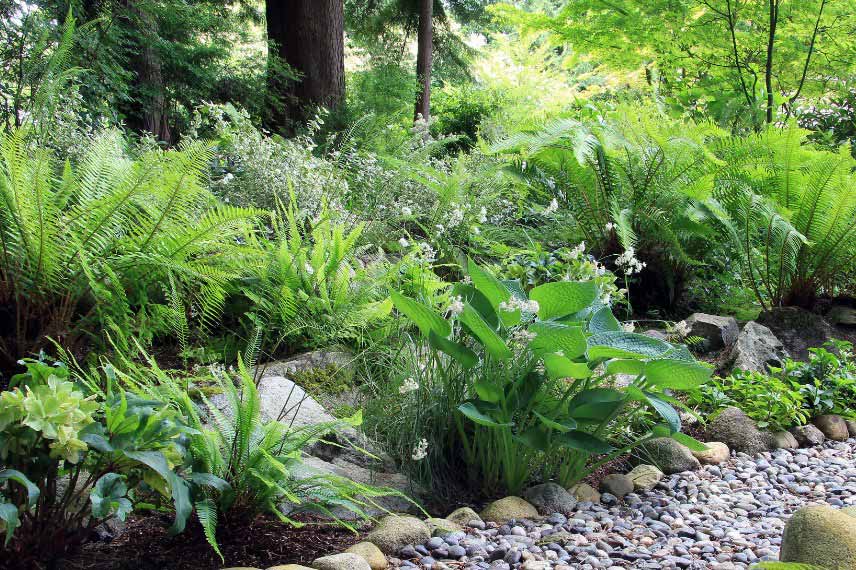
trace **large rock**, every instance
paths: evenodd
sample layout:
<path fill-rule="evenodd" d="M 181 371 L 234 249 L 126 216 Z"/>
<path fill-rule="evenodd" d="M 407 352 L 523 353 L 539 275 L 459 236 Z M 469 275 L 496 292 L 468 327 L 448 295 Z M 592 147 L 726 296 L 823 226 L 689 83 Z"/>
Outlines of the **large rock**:
<path fill-rule="evenodd" d="M 314 570 L 313 568 L 297 564 L 284 564 L 282 565 L 278 565 L 267 568 L 266 570 Z"/>
<path fill-rule="evenodd" d="M 809 424 L 802 426 L 796 426 L 789 429 L 789 431 L 795 438 L 799 444 L 800 447 L 811 447 L 819 445 L 823 443 L 825 439 L 824 434 L 816 426 Z"/>
<path fill-rule="evenodd" d="M 369 565 L 372 570 L 384 570 L 388 567 L 388 563 L 387 559 L 381 550 L 374 544 L 370 542 L 360 542 L 346 549 L 345 553 L 355 554 L 363 558 Z"/>
<path fill-rule="evenodd" d="M 372 570 L 369 564 L 362 556 L 352 553 L 340 553 L 319 558 L 313 561 L 312 565 L 317 570 Z"/>
<path fill-rule="evenodd" d="M 718 464 L 727 461 L 730 456 L 730 450 L 726 443 L 713 441 L 715 442 L 706 442 L 704 445 L 708 448 L 703 451 L 692 451 L 692 454 L 703 464 Z"/>
<path fill-rule="evenodd" d="M 633 468 L 626 476 L 633 482 L 634 491 L 650 491 L 663 479 L 664 473 L 659 469 L 653 465 L 641 464 Z"/>
<path fill-rule="evenodd" d="M 455 510 L 446 517 L 445 519 L 463 526 L 467 526 L 471 521 L 482 521 L 481 517 L 470 507 L 462 507 Z"/>
<path fill-rule="evenodd" d="M 835 336 L 833 329 L 821 316 L 806 310 L 795 307 L 778 307 L 762 313 L 757 317 L 757 322 L 767 327 L 783 344 L 785 348 L 792 357 L 799 360 L 808 360 L 809 353 L 807 349 L 821 346 Z"/>
<path fill-rule="evenodd" d="M 769 328 L 754 321 L 749 321 L 740 332 L 727 360 L 731 363 L 730 368 L 747 370 L 764 373 L 769 373 L 769 366 L 781 367 L 783 362 L 789 355 L 784 345 Z"/>
<path fill-rule="evenodd" d="M 536 508 L 530 503 L 519 497 L 514 496 L 510 496 L 490 503 L 481 513 L 481 517 L 484 521 L 489 522 L 505 523 L 513 519 L 535 519 L 539 518 L 539 514 Z"/>
<path fill-rule="evenodd" d="M 801 509 L 792 516 L 786 525 L 782 541 L 780 561 L 808 564 L 819 566 L 829 570 L 853 570 L 856 566 L 856 519 L 838 510 L 824 506 L 809 506 Z"/>
<path fill-rule="evenodd" d="M 616 497 L 621 498 L 634 491 L 634 481 L 624 474 L 613 473 L 605 476 L 600 483 L 600 490 L 605 493 L 608 493 Z"/>
<path fill-rule="evenodd" d="M 425 522 L 431 532 L 432 536 L 438 536 L 442 537 L 457 532 L 463 532 L 464 529 L 463 525 L 441 518 L 429 518 L 425 520 Z"/>
<path fill-rule="evenodd" d="M 677 324 L 676 328 L 683 337 L 692 336 L 702 338 L 701 348 L 706 352 L 718 350 L 729 347 L 736 342 L 739 332 L 737 321 L 732 317 L 712 315 L 703 313 L 694 313 L 684 320 Z"/>
<path fill-rule="evenodd" d="M 694 457 L 688 448 L 671 438 L 663 437 L 659 438 L 655 438 L 643 444 L 642 450 L 649 460 L 662 470 L 667 475 L 688 471 L 694 471 L 701 467 L 699 460 Z"/>
<path fill-rule="evenodd" d="M 572 486 L 568 489 L 570 494 L 576 498 L 578 502 L 584 502 L 599 503 L 601 499 L 601 494 L 589 484 L 580 482 Z"/>
<path fill-rule="evenodd" d="M 813 424 L 823 433 L 826 438 L 838 441 L 844 441 L 848 439 L 849 435 L 848 427 L 842 417 L 834 414 L 824 414 L 813 419 Z"/>
<path fill-rule="evenodd" d="M 374 544 L 384 553 L 388 555 L 395 555 L 405 546 L 415 544 L 421 544 L 431 538 L 430 528 L 422 521 L 415 517 L 395 515 L 388 515 L 380 520 L 377 526 L 365 536 L 365 540 Z"/>
<path fill-rule="evenodd" d="M 735 407 L 727 407 L 709 424 L 706 431 L 708 439 L 725 443 L 729 448 L 739 452 L 755 455 L 770 450 L 772 446 L 769 435 L 760 431 L 752 419 L 747 416 L 743 411 Z"/>
<path fill-rule="evenodd" d="M 841 305 L 835 305 L 827 312 L 825 318 L 829 323 L 837 325 L 856 326 L 856 309 Z"/>
<path fill-rule="evenodd" d="M 848 419 L 845 419 L 845 425 L 847 426 L 850 439 L 851 438 L 856 438 L 856 421 Z"/>
<path fill-rule="evenodd" d="M 792 433 L 785 431 L 779 431 L 771 433 L 771 440 L 773 449 L 795 449 L 799 448 L 799 443 Z"/>
<path fill-rule="evenodd" d="M 300 354 L 283 361 L 273 361 L 258 365 L 254 371 L 257 377 L 272 376 L 289 376 L 313 369 L 331 369 L 344 376 L 345 381 L 352 378 L 355 370 L 354 362 L 355 358 L 352 353 L 342 350 L 320 350 Z"/>
<path fill-rule="evenodd" d="M 536 508 L 541 515 L 548 515 L 558 513 L 569 515 L 573 512 L 577 501 L 569 492 L 556 483 L 549 482 L 534 486 L 526 490 L 523 497 Z"/>

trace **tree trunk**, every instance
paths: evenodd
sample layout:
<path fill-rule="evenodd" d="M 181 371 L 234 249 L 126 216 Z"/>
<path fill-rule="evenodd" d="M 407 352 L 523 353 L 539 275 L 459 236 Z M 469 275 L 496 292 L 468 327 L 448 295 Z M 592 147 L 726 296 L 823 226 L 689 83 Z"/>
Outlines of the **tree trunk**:
<path fill-rule="evenodd" d="M 773 114 L 774 100 L 772 83 L 773 63 L 773 56 L 778 18 L 778 8 L 779 0 L 769 0 L 769 29 L 766 58 L 765 73 L 765 84 L 767 101 L 766 102 L 766 122 L 770 125 L 773 121 Z"/>
<path fill-rule="evenodd" d="M 344 69 L 344 13 L 343 0 L 266 0 L 266 17 L 269 46 L 268 78 L 269 100 L 268 119 L 271 127 L 280 128 L 288 127 L 296 121 L 304 120 L 312 106 L 336 107 L 343 101 L 345 92 Z M 281 62 L 286 64 L 300 76 L 295 80 L 288 79 L 281 72 Z"/>
<path fill-rule="evenodd" d="M 422 88 L 417 96 L 414 116 L 417 121 L 420 116 L 427 122 L 430 118 L 430 103 L 433 54 L 433 0 L 420 0 L 417 46 L 417 63 L 416 74 Z"/>

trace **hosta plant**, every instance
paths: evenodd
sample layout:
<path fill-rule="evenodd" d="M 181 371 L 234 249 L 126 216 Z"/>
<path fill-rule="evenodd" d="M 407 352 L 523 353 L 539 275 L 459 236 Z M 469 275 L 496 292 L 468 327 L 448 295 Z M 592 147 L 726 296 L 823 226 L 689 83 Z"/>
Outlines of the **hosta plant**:
<path fill-rule="evenodd" d="M 38 361 L 26 361 L 27 372 L 11 378 L 11 389 L 0 394 L 0 515 L 5 531 L 7 552 L 16 554 L 24 567 L 36 560 L 50 561 L 75 548 L 97 525 L 112 517 L 124 520 L 143 492 L 148 503 L 162 503 L 176 513 L 171 532 L 181 532 L 192 512 L 191 495 L 212 484 L 226 485 L 207 474 L 193 473 L 185 464 L 187 438 L 192 432 L 175 410 L 159 401 L 143 399 L 108 382 L 103 392 L 91 392 L 86 385 L 72 380 L 67 368 Z"/>
<path fill-rule="evenodd" d="M 426 304 L 393 292 L 392 298 L 397 310 L 411 320 L 421 332 L 422 362 L 412 384 L 441 384 L 441 397 L 455 400 L 456 411 L 447 418 L 447 441 L 438 449 L 423 445 L 414 451 L 414 460 L 432 454 L 462 455 L 472 484 L 488 491 L 518 492 L 536 475 L 568 485 L 580 480 L 591 470 L 656 436 L 670 436 L 694 448 L 700 444 L 680 433 L 681 423 L 672 391 L 698 388 L 708 377 L 711 370 L 693 360 L 686 348 L 642 335 L 625 332 L 608 305 L 602 304 L 602 293 L 594 281 L 559 281 L 533 287 L 527 295 L 517 282 L 502 282 L 470 260 L 467 268 L 470 282 L 453 285 L 453 299 L 444 316 Z M 626 418 L 638 408 L 651 408 L 661 420 L 643 433 L 628 433 Z"/>

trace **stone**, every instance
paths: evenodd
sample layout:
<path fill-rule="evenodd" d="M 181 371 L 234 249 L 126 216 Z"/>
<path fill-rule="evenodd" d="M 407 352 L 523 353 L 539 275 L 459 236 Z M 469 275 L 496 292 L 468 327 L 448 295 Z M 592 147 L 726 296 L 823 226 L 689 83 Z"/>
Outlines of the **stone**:
<path fill-rule="evenodd" d="M 550 515 L 556 513 L 560 513 L 564 515 L 570 515 L 574 510 L 577 500 L 566 490 L 556 483 L 548 482 L 531 487 L 524 492 L 524 498 L 536 508 L 541 515 Z"/>
<path fill-rule="evenodd" d="M 363 558 L 369 565 L 372 570 L 385 570 L 388 566 L 388 562 L 386 557 L 380 549 L 375 544 L 365 541 L 356 544 L 345 550 L 345 553 L 355 554 Z"/>
<path fill-rule="evenodd" d="M 443 518 L 429 518 L 425 520 L 425 522 L 431 532 L 432 536 L 444 536 L 456 532 L 463 532 L 465 528 L 461 525 Z"/>
<path fill-rule="evenodd" d="M 601 499 L 600 493 L 590 485 L 586 483 L 578 483 L 568 488 L 568 492 L 577 499 L 578 502 L 584 502 L 599 503 Z"/>
<path fill-rule="evenodd" d="M 813 424 L 823 433 L 826 438 L 837 441 L 846 441 L 849 436 L 848 428 L 843 418 L 840 416 L 832 414 L 825 414 L 813 418 Z"/>
<path fill-rule="evenodd" d="M 841 305 L 835 305 L 826 313 L 825 320 L 830 323 L 836 325 L 856 326 L 856 309 Z"/>
<path fill-rule="evenodd" d="M 713 421 L 709 423 L 706 431 L 708 439 L 725 443 L 730 449 L 752 455 L 756 455 L 771 449 L 770 437 L 758 429 L 754 421 L 738 408 L 732 406 L 724 409 Z"/>
<path fill-rule="evenodd" d="M 823 443 L 825 439 L 824 434 L 816 426 L 809 424 L 808 425 L 792 427 L 789 431 L 795 438 L 799 444 L 800 447 L 811 447 L 819 445 Z"/>
<path fill-rule="evenodd" d="M 663 479 L 664 473 L 655 466 L 646 464 L 640 464 L 633 468 L 626 476 L 633 482 L 634 491 L 650 491 Z"/>
<path fill-rule="evenodd" d="M 654 464 L 664 473 L 669 475 L 686 471 L 693 471 L 700 468 L 700 462 L 693 455 L 688 448 L 671 438 L 662 437 L 651 439 L 640 447 L 646 458 Z"/>
<path fill-rule="evenodd" d="M 481 512 L 481 518 L 487 522 L 505 523 L 513 519 L 537 519 L 539 516 L 537 509 L 530 503 L 519 497 L 513 496 L 509 496 L 491 503 Z"/>
<path fill-rule="evenodd" d="M 849 516 L 856 518 L 856 506 L 852 506 L 850 507 L 846 507 L 841 509 L 841 512 Z"/>
<path fill-rule="evenodd" d="M 260 570 L 260 569 L 253 567 L 230 567 L 221 569 L 222 570 Z"/>
<path fill-rule="evenodd" d="M 702 464 L 710 464 L 714 465 L 722 463 L 726 461 L 730 458 L 730 448 L 723 442 L 714 441 L 712 442 L 705 442 L 706 450 L 702 451 L 690 451 Z"/>
<path fill-rule="evenodd" d="M 283 565 L 278 565 L 267 568 L 267 570 L 314 570 L 313 568 L 297 564 L 285 564 Z"/>
<path fill-rule="evenodd" d="M 422 544 L 432 536 L 427 524 L 415 517 L 396 515 L 388 515 L 380 520 L 377 526 L 365 536 L 365 540 L 374 544 L 385 554 L 390 555 L 397 554 L 404 546 L 414 544 Z"/>
<path fill-rule="evenodd" d="M 766 327 L 780 340 L 787 351 L 794 359 L 807 361 L 809 356 L 808 348 L 820 347 L 835 336 L 834 330 L 823 317 L 815 313 L 796 307 L 777 307 L 762 313 L 756 319 L 758 323 Z"/>
<path fill-rule="evenodd" d="M 736 342 L 739 332 L 738 322 L 732 317 L 712 315 L 703 313 L 695 313 L 676 325 L 677 331 L 684 337 L 692 336 L 702 338 L 701 348 L 706 352 L 714 351 L 729 347 Z"/>
<path fill-rule="evenodd" d="M 782 540 L 780 560 L 784 562 L 792 562 L 816 565 L 831 570 L 851 570 L 856 568 L 856 519 L 838 510 L 823 506 L 808 506 L 797 511 L 787 522 Z"/>
<path fill-rule="evenodd" d="M 787 431 L 779 431 L 771 433 L 771 441 L 773 449 L 795 449 L 799 448 L 799 444 L 794 435 Z"/>
<path fill-rule="evenodd" d="M 319 558 L 313 561 L 312 566 L 317 570 L 371 570 L 369 564 L 362 556 L 352 553 L 340 553 Z"/>
<path fill-rule="evenodd" d="M 856 421 L 848 419 L 845 419 L 845 425 L 847 426 L 850 439 L 851 438 L 856 438 Z"/>
<path fill-rule="evenodd" d="M 482 521 L 481 517 L 470 507 L 462 507 L 455 510 L 446 517 L 446 520 L 464 526 L 468 525 L 471 521 Z"/>
<path fill-rule="evenodd" d="M 605 476 L 600 483 L 600 488 L 601 492 L 610 494 L 616 497 L 621 498 L 634 491 L 634 482 L 627 475 L 614 473 Z"/>
<path fill-rule="evenodd" d="M 777 338 L 769 328 L 754 321 L 750 321 L 742 329 L 727 359 L 732 363 L 728 368 L 739 369 L 763 373 L 768 373 L 768 366 L 781 367 L 784 360 L 790 356 L 782 342 Z"/>

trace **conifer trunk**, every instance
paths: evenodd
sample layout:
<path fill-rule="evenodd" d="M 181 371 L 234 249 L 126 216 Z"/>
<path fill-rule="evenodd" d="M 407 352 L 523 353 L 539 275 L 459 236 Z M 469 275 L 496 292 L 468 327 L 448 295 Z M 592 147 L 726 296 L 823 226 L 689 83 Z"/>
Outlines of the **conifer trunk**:
<path fill-rule="evenodd" d="M 420 0 L 419 20 L 417 42 L 417 65 L 416 72 L 421 88 L 416 100 L 414 117 L 417 121 L 420 116 L 427 122 L 430 118 L 430 107 L 431 81 L 433 57 L 433 0 Z"/>

